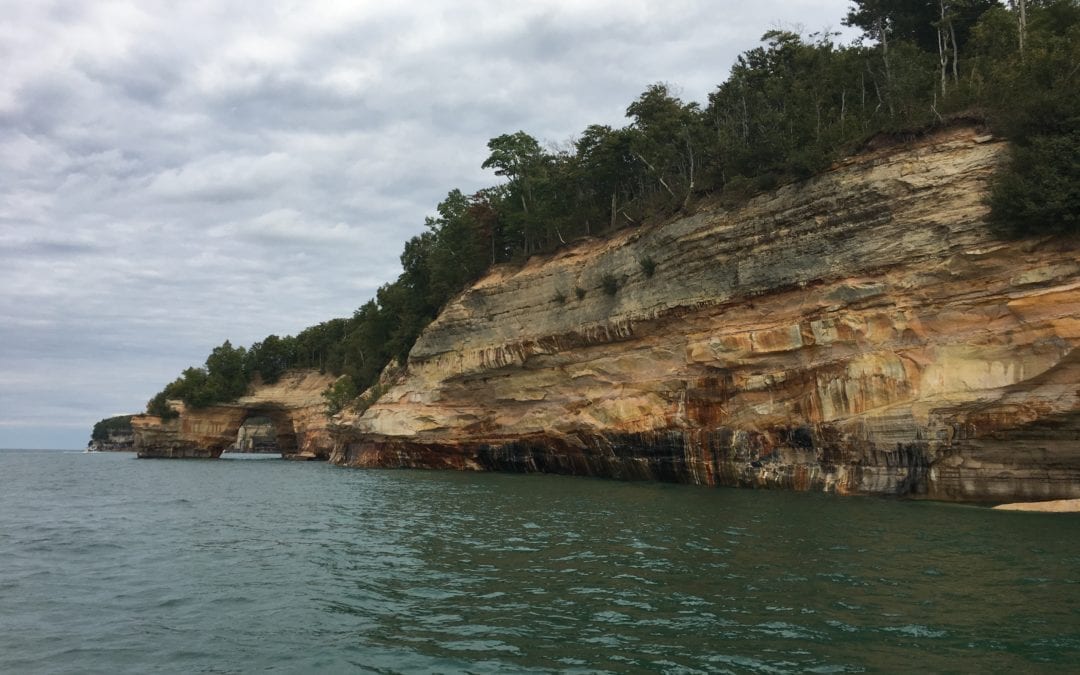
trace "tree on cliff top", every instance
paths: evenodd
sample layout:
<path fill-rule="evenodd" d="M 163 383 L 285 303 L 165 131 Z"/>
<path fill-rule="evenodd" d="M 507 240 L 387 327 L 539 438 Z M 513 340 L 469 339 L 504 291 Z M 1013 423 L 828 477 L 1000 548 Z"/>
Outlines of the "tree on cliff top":
<path fill-rule="evenodd" d="M 248 377 L 254 377 L 256 372 L 264 383 L 275 383 L 289 366 L 289 345 L 276 335 L 269 335 L 261 341 L 253 344 L 243 359 L 243 369 Z"/>

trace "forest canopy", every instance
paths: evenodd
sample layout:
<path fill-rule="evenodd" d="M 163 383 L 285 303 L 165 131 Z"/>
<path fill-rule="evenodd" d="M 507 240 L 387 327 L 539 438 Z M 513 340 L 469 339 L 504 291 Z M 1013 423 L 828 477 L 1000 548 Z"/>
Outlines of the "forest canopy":
<path fill-rule="evenodd" d="M 565 148 L 549 148 L 521 129 L 491 138 L 484 165 L 503 181 L 469 195 L 451 189 L 421 233 L 404 244 L 401 275 L 348 317 L 329 320 L 287 337 L 271 335 L 245 349 L 226 342 L 213 350 L 202 367 L 189 368 L 148 402 L 148 413 L 173 416 L 167 398 L 197 407 L 238 398 L 255 378 L 272 383 L 288 368 L 313 368 L 344 376 L 325 394 L 330 414 L 356 403 L 391 361 L 403 363 L 415 340 L 444 304 L 493 265 L 551 251 L 584 236 L 596 236 L 677 214 L 707 195 L 737 201 L 785 182 L 808 177 L 880 133 L 909 134 L 960 118 L 977 118 L 1012 141 L 1012 159 L 999 171 L 992 188 L 991 222 L 1002 237 L 1079 234 L 1080 226 L 1080 0 L 1017 0 L 1006 6 L 994 0 L 855 0 L 843 23 L 864 31 L 852 44 L 840 45 L 832 33 L 798 34 L 777 29 L 765 33 L 760 45 L 740 55 L 727 78 L 701 103 L 683 101 L 670 84 L 654 83 L 627 106 L 625 126 L 589 125 Z"/>

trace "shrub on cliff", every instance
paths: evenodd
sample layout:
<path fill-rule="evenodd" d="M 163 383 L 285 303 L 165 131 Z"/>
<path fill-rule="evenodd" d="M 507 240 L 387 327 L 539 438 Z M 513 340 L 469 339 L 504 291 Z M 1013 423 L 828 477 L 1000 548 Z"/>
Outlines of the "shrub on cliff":
<path fill-rule="evenodd" d="M 639 259 L 639 263 L 646 277 L 651 278 L 654 274 L 656 270 L 657 264 L 651 256 L 646 256 Z"/>
<path fill-rule="evenodd" d="M 617 293 L 619 285 L 618 286 L 618 281 L 614 275 L 610 273 L 605 273 L 601 279 L 602 288 L 605 294 L 609 296 L 613 296 Z"/>
<path fill-rule="evenodd" d="M 1012 148 L 1009 162 L 995 179 L 990 200 L 992 222 L 1006 234 L 1015 237 L 1048 234 L 1080 235 L 1080 131 L 1060 134 L 1039 134 L 1019 142 Z"/>
<path fill-rule="evenodd" d="M 175 419 L 179 414 L 167 403 L 169 387 L 154 395 L 147 403 L 146 410 L 148 414 L 157 416 L 164 420 Z"/>
<path fill-rule="evenodd" d="M 326 412 L 328 416 L 335 415 L 343 410 L 356 399 L 360 392 L 358 391 L 355 383 L 350 376 L 346 375 L 338 379 L 321 394 L 326 402 Z"/>
<path fill-rule="evenodd" d="M 1032 6 L 1027 28 L 1025 49 L 1020 51 L 1019 42 L 997 45 L 989 31 L 977 32 L 977 38 L 990 45 L 982 48 L 984 64 L 993 93 L 988 95 L 994 112 L 993 123 L 1011 142 L 1010 158 L 995 177 L 990 202 L 992 223 L 1005 234 L 1015 237 L 1035 236 L 1044 234 L 1071 235 L 1080 234 L 1080 61 L 1080 2 L 1066 0 Z M 984 17 L 987 24 L 1000 25 L 1006 20 L 1001 10 Z"/>

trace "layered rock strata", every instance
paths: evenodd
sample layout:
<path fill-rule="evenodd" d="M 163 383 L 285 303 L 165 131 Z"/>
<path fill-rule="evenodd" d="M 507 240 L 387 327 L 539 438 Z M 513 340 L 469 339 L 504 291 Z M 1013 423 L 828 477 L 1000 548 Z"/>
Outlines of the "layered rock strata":
<path fill-rule="evenodd" d="M 1080 497 L 1080 268 L 1075 242 L 1042 239 L 1010 244 L 995 237 L 986 225 L 988 179 L 1004 156 L 1005 144 L 975 128 L 953 128 L 900 146 L 875 150 L 846 160 L 820 176 L 757 198 L 739 208 L 706 207 L 687 217 L 579 245 L 519 267 L 498 268 L 451 302 L 415 344 L 403 375 L 365 413 L 340 416 L 332 462 L 356 467 L 408 467 L 537 471 L 696 483 L 999 501 Z"/>
<path fill-rule="evenodd" d="M 277 447 L 284 457 L 291 459 L 326 459 L 332 446 L 322 393 L 333 381 L 335 377 L 312 371 L 290 371 L 273 384 L 254 384 L 246 395 L 234 402 L 199 408 L 186 408 L 178 402 L 174 404 L 180 415 L 167 421 L 151 415 L 139 415 L 132 418 L 136 453 L 143 458 L 216 458 L 238 441 L 238 432 L 248 417 L 266 417 L 273 428 Z"/>

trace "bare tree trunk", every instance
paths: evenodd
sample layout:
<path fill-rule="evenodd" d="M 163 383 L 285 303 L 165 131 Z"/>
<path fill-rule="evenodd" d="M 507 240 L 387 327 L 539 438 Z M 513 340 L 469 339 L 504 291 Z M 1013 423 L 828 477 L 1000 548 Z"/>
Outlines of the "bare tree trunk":
<path fill-rule="evenodd" d="M 872 78 L 872 82 L 878 102 L 874 112 L 876 113 L 885 103 L 881 90 L 876 79 L 877 78 Z M 868 71 L 871 67 L 871 66 L 868 60 L 867 65 Z M 891 104 L 889 107 L 891 116 L 892 111 Z M 873 75 L 872 71 L 870 75 Z"/>
<path fill-rule="evenodd" d="M 941 93 L 943 98 L 947 96 L 947 78 L 948 54 L 948 34 L 945 30 L 946 24 L 946 4 L 945 0 L 939 0 L 939 21 L 936 28 L 939 53 L 940 75 L 940 79 Z"/>
<path fill-rule="evenodd" d="M 744 94 L 741 99 L 743 111 L 742 120 L 742 136 L 744 145 L 748 145 L 749 131 L 749 118 L 745 94 Z"/>
<path fill-rule="evenodd" d="M 950 26 L 950 33 L 953 53 L 952 62 L 953 80 L 955 84 L 959 84 L 958 71 L 958 45 L 955 30 L 955 22 L 950 21 L 949 28 Z"/>
<path fill-rule="evenodd" d="M 1025 47 L 1026 29 L 1026 0 L 1017 0 L 1017 3 L 1019 11 L 1019 29 L 1018 33 L 1019 37 L 1019 50 L 1021 54 L 1021 59 L 1023 59 Z"/>
<path fill-rule="evenodd" d="M 886 80 L 885 85 L 887 104 L 891 117 L 894 113 L 891 93 L 892 85 L 891 70 L 889 56 L 887 35 L 883 21 L 879 18 L 877 24 L 879 33 L 881 40 Z M 878 93 L 880 101 L 881 93 L 879 89 Z"/>
<path fill-rule="evenodd" d="M 661 174 L 657 171 L 653 165 L 646 160 L 643 156 L 638 153 L 634 153 L 635 158 L 636 157 L 645 164 L 647 168 L 655 174 L 659 182 L 672 197 L 677 199 L 678 198 L 666 182 Z"/>
<path fill-rule="evenodd" d="M 865 77 L 865 73 L 860 72 L 861 101 L 860 99 L 861 110 L 861 114 L 865 117 L 866 111 L 866 94 Z"/>
<path fill-rule="evenodd" d="M 687 150 L 689 162 L 689 176 L 688 185 L 685 197 L 681 208 L 686 209 L 688 205 L 695 186 L 695 161 L 688 127 L 684 129 L 686 140 Z"/>
<path fill-rule="evenodd" d="M 611 205 L 610 226 L 613 231 L 616 225 L 617 215 L 617 192 L 613 191 L 611 198 Z"/>

